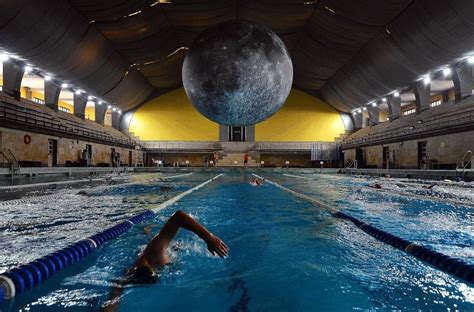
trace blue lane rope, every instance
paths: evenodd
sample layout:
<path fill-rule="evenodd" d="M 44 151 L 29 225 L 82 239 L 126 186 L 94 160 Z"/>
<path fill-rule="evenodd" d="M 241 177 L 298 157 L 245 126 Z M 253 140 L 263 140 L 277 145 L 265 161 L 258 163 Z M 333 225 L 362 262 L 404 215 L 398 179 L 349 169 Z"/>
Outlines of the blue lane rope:
<path fill-rule="evenodd" d="M 426 247 L 393 235 L 361 221 L 353 217 L 342 212 L 337 212 L 333 214 L 336 218 L 345 219 L 350 221 L 363 231 L 380 241 L 390 245 L 400 250 L 410 254 L 422 261 L 427 263 L 436 268 L 452 275 L 468 283 L 474 284 L 474 265 L 469 264 L 459 259 L 453 258 L 439 252 L 434 251 Z"/>
<path fill-rule="evenodd" d="M 44 282 L 56 274 L 75 263 L 79 262 L 108 241 L 117 237 L 130 229 L 134 225 L 146 220 L 154 217 L 155 213 L 149 209 L 139 214 L 116 225 L 96 234 L 79 241 L 31 262 L 11 269 L 4 273 L 0 274 L 0 303 L 26 291 Z"/>
<path fill-rule="evenodd" d="M 266 179 L 267 182 L 283 190 L 292 194 L 297 197 L 301 198 L 326 209 L 335 217 L 341 219 L 349 220 L 361 230 L 382 242 L 390 245 L 413 256 L 422 261 L 429 264 L 439 270 L 452 275 L 467 283 L 474 284 L 474 265 L 467 263 L 463 261 L 432 250 L 426 247 L 393 235 L 377 228 L 369 224 L 365 223 L 354 217 L 339 211 L 335 208 L 313 198 L 292 190 L 270 180 Z M 256 174 L 252 174 L 260 179 L 264 179 Z"/>

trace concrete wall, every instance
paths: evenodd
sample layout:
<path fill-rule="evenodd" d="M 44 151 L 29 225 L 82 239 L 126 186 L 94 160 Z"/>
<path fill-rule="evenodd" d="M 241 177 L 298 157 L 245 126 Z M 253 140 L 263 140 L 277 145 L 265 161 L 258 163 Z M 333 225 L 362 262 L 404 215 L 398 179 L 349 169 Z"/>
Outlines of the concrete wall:
<path fill-rule="evenodd" d="M 80 162 L 81 154 L 87 144 L 92 145 L 92 160 L 91 165 L 106 164 L 111 164 L 111 148 L 115 148 L 115 151 L 121 154 L 121 161 L 124 165 L 128 165 L 129 161 L 129 151 L 132 151 L 132 164 L 134 164 L 137 157 L 143 157 L 143 153 L 135 150 L 81 141 L 40 134 L 3 128 L 0 128 L 0 150 L 9 149 L 13 152 L 18 161 L 40 162 L 42 166 L 48 166 L 48 139 L 53 139 L 58 141 L 58 166 L 65 166 L 67 161 L 76 162 Z M 31 136 L 31 143 L 27 144 L 24 141 L 25 134 Z M 0 155 L 0 165 L 5 161 Z"/>
<path fill-rule="evenodd" d="M 474 150 L 474 131 L 469 131 L 458 133 L 432 137 L 417 140 L 413 140 L 382 145 L 371 146 L 362 148 L 364 157 L 364 162 L 366 167 L 372 167 L 383 168 L 383 147 L 388 146 L 392 154 L 391 161 L 391 168 L 418 168 L 418 142 L 427 141 L 427 155 L 431 164 L 431 168 L 445 168 L 447 169 L 455 167 L 456 163 L 460 161 L 462 157 L 467 150 Z M 344 150 L 344 158 L 345 164 L 350 160 L 355 159 L 355 149 Z M 365 166 L 359 163 L 359 167 Z"/>

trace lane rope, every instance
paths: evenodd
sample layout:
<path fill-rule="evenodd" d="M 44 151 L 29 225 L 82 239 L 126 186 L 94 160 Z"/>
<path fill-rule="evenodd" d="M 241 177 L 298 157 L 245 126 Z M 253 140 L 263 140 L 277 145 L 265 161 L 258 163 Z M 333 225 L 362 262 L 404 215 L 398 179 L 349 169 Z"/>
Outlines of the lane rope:
<path fill-rule="evenodd" d="M 175 203 L 184 197 L 201 188 L 222 176 L 224 174 L 220 174 L 160 204 L 157 208 L 150 210 L 146 210 L 107 229 L 69 245 L 59 250 L 37 259 L 26 264 L 20 265 L 0 274 L 0 303 L 26 291 L 44 282 L 61 271 L 85 258 L 107 242 L 130 230 L 133 226 L 145 220 L 155 218 L 157 212 Z"/>
<path fill-rule="evenodd" d="M 275 182 L 265 179 L 265 181 L 295 196 L 308 201 L 330 211 L 334 217 L 350 221 L 363 231 L 380 241 L 407 253 L 441 271 L 449 274 L 461 280 L 470 284 L 474 284 L 474 265 L 469 264 L 462 260 L 448 256 L 439 252 L 434 251 L 426 247 L 404 239 L 379 229 L 356 218 L 342 212 L 318 200 L 285 187 Z M 260 179 L 264 178 L 253 173 L 253 175 Z"/>

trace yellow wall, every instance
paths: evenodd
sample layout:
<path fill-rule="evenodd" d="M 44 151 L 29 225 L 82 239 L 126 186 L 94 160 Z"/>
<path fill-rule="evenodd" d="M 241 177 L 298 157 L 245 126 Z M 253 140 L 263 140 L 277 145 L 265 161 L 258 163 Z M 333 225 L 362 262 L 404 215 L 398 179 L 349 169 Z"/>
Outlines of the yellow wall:
<path fill-rule="evenodd" d="M 256 125 L 255 134 L 256 141 L 332 141 L 345 132 L 345 128 L 339 113 L 327 103 L 317 98 L 295 89 L 292 89 L 283 107 L 275 114 L 267 120 Z"/>
<path fill-rule="evenodd" d="M 131 121 L 129 131 L 132 132 L 142 140 L 159 140 L 182 141 L 219 141 L 219 125 L 202 116 L 192 105 L 188 99 L 183 88 L 181 88 L 165 94 L 154 99 L 140 107 L 135 113 Z"/>

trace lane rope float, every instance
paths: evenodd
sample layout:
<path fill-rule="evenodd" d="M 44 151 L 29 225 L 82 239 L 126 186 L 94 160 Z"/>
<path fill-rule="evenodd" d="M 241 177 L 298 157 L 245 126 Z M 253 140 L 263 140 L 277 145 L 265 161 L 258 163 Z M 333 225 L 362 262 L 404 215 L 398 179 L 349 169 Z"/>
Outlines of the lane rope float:
<path fill-rule="evenodd" d="M 44 282 L 56 274 L 68 267 L 80 261 L 96 250 L 107 242 L 130 230 L 133 226 L 145 220 L 151 219 L 155 217 L 157 212 L 175 203 L 184 197 L 222 176 L 222 173 L 166 201 L 153 210 L 147 210 L 107 229 L 69 245 L 59 250 L 30 262 L 11 269 L 6 272 L 0 274 L 0 303 L 6 300 L 14 297 Z"/>
<path fill-rule="evenodd" d="M 334 217 L 350 221 L 363 231 L 380 241 L 409 254 L 439 270 L 449 274 L 461 280 L 470 284 L 474 284 L 474 265 L 467 263 L 463 260 L 451 257 L 439 252 L 434 251 L 429 248 L 404 239 L 379 229 L 358 219 L 340 211 L 324 203 L 306 195 L 297 192 L 283 186 L 275 182 L 265 179 L 265 181 L 295 196 L 308 201 L 319 206 L 329 210 Z M 253 174 L 258 178 L 263 179 L 263 177 Z"/>

